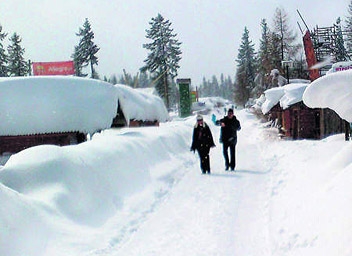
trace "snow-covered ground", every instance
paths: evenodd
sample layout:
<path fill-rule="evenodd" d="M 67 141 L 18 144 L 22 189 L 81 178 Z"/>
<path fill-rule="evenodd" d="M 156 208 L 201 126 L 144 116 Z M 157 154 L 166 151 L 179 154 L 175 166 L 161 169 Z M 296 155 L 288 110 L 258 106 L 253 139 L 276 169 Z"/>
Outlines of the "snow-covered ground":
<path fill-rule="evenodd" d="M 344 141 L 344 134 L 336 135 L 320 141 L 284 141 L 277 138 L 275 129 L 265 127 L 251 114 L 242 109 L 235 112 L 243 127 L 238 136 L 236 172 L 225 172 L 220 142 L 211 152 L 212 175 L 200 175 L 198 156 L 189 151 L 192 129 L 195 122 L 195 116 L 184 119 L 177 118 L 158 127 L 107 130 L 93 136 L 92 140 L 79 145 L 62 147 L 50 146 L 40 146 L 28 149 L 12 156 L 0 170 L 0 255 L 36 255 L 84 255 L 88 256 L 123 255 L 281 255 L 334 255 L 345 256 L 352 254 L 352 221 L 350 216 L 352 211 L 352 143 Z M 217 142 L 219 137 L 219 128 L 211 123 L 211 114 L 222 117 L 224 110 L 215 110 L 204 117 L 210 127 Z"/>

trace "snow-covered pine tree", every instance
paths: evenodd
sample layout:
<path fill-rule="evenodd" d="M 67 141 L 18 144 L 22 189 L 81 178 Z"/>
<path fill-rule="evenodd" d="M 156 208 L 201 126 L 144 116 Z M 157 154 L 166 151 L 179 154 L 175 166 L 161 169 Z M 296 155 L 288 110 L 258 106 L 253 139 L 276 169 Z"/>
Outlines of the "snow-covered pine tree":
<path fill-rule="evenodd" d="M 351 1 L 348 6 L 348 16 L 346 18 L 345 29 L 346 33 L 346 37 L 345 41 L 346 45 L 346 48 L 349 53 L 352 53 L 352 0 Z"/>
<path fill-rule="evenodd" d="M 8 62 L 8 57 L 5 51 L 4 47 L 3 42 L 7 35 L 7 33 L 5 33 L 2 31 L 2 27 L 0 24 L 0 77 L 7 77 L 8 75 L 8 66 L 7 68 Z"/>
<path fill-rule="evenodd" d="M 78 46 L 75 46 L 74 48 L 74 52 L 71 56 L 74 62 L 75 71 L 75 75 L 79 77 L 85 77 L 89 74 L 84 74 L 82 70 L 85 62 L 81 53 Z"/>
<path fill-rule="evenodd" d="M 27 62 L 24 58 L 25 49 L 21 47 L 21 44 L 22 40 L 18 34 L 14 33 L 12 37 L 10 39 L 10 44 L 8 47 L 8 71 L 10 76 L 24 76 L 28 75 L 29 68 Z"/>
<path fill-rule="evenodd" d="M 254 80 L 256 75 L 256 62 L 257 64 L 256 56 L 254 48 L 254 44 L 252 42 L 249 37 L 249 32 L 246 26 L 244 32 L 242 36 L 241 44 L 239 49 L 238 56 L 236 60 L 237 64 L 236 78 L 235 89 L 235 102 L 238 104 L 245 106 L 245 105 L 252 95 L 252 92 L 255 86 Z"/>
<path fill-rule="evenodd" d="M 336 25 L 336 34 L 337 32 L 336 41 L 336 56 L 335 56 L 337 61 L 345 61 L 349 60 L 349 58 L 345 47 L 343 35 L 341 24 L 341 19 L 339 18 L 337 18 Z"/>
<path fill-rule="evenodd" d="M 79 32 L 75 34 L 80 38 L 78 46 L 75 46 L 73 55 L 72 56 L 75 62 L 75 66 L 79 70 L 75 72 L 79 75 L 81 72 L 82 68 L 86 67 L 90 65 L 91 74 L 91 78 L 98 78 L 98 74 L 94 68 L 95 65 L 98 65 L 98 58 L 96 55 L 100 49 L 93 41 L 94 37 L 94 33 L 91 28 L 91 25 L 87 18 L 86 18 L 82 28 L 79 28 Z M 84 74 L 81 75 L 85 76 Z"/>
<path fill-rule="evenodd" d="M 172 23 L 164 18 L 161 14 L 159 14 L 149 22 L 151 28 L 146 30 L 146 38 L 152 41 L 149 43 L 143 44 L 143 47 L 149 51 L 147 58 L 144 60 L 145 66 L 141 68 L 141 72 L 149 71 L 155 84 L 156 89 L 159 95 L 165 100 L 166 106 L 168 109 L 170 106 L 170 92 L 175 91 L 172 87 L 176 85 L 172 81 L 177 75 L 177 70 L 180 68 L 179 63 L 182 53 L 180 49 L 181 42 L 177 41 L 176 35 L 171 27 Z"/>

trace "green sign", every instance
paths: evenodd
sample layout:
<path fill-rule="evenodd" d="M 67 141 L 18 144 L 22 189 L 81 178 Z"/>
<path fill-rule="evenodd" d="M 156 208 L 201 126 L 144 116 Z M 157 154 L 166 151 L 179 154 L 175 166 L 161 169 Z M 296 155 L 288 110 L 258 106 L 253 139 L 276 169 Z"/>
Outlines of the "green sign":
<path fill-rule="evenodd" d="M 190 89 L 190 79 L 177 79 L 177 82 L 179 86 L 180 100 L 180 117 L 186 117 L 190 115 L 191 113 L 191 108 Z"/>

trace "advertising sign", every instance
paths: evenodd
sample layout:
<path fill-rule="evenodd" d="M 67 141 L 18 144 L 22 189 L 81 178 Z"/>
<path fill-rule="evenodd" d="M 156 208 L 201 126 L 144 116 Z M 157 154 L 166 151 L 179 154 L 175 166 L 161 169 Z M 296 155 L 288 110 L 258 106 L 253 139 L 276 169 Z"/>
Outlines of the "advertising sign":
<path fill-rule="evenodd" d="M 332 66 L 332 70 L 333 72 L 337 72 L 347 70 L 352 69 L 352 61 L 346 61 L 342 62 L 338 62 L 333 64 Z"/>
<path fill-rule="evenodd" d="M 197 102 L 197 91 L 191 91 L 191 103 Z"/>
<path fill-rule="evenodd" d="M 71 75 L 75 74 L 74 66 L 74 62 L 72 61 L 64 61 L 60 62 L 33 62 L 33 75 L 36 76 L 57 75 Z"/>

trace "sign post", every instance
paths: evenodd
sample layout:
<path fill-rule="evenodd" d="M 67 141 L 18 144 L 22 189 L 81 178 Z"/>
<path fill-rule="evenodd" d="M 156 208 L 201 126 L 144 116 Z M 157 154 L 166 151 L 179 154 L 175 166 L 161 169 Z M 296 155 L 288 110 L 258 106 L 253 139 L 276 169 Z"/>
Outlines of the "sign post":
<path fill-rule="evenodd" d="M 191 113 L 191 106 L 190 89 L 191 79 L 177 79 L 176 82 L 178 84 L 180 96 L 180 109 L 179 114 L 180 112 L 180 117 L 186 117 L 190 115 Z"/>

